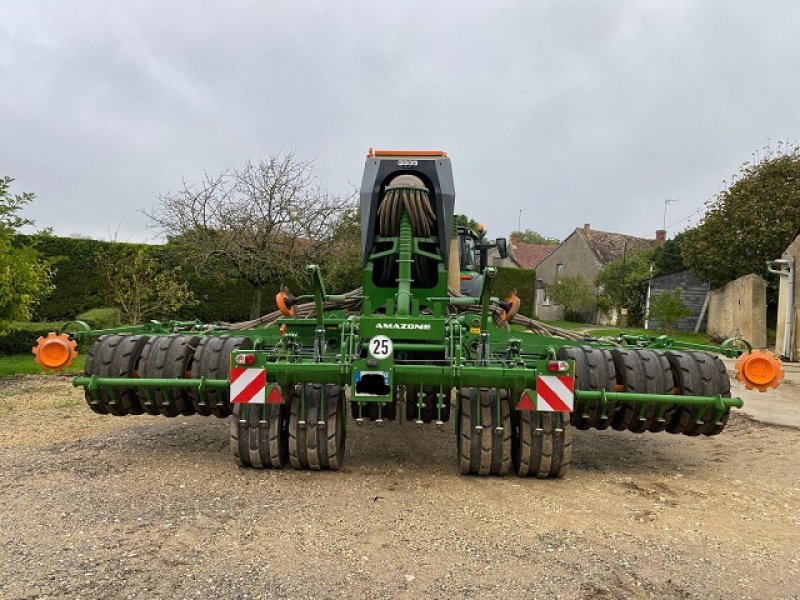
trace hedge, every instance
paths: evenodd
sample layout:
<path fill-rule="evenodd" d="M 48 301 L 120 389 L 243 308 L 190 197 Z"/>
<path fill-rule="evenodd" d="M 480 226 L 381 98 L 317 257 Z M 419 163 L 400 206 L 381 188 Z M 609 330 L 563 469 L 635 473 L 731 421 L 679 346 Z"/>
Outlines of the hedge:
<path fill-rule="evenodd" d="M 29 323 L 12 323 L 10 330 L 4 335 L 0 337 L 0 355 L 30 353 L 37 340 L 40 336 L 45 336 L 52 331 L 58 331 L 63 323 L 57 322 L 50 323 L 42 322 L 33 322 Z M 32 354 L 30 359 L 33 360 Z"/>

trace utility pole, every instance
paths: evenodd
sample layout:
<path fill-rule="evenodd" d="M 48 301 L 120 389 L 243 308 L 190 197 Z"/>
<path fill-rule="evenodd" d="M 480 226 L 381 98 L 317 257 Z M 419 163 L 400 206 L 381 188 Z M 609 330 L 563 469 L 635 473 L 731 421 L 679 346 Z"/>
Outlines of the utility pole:
<path fill-rule="evenodd" d="M 518 222 L 518 233 L 522 234 L 521 225 L 521 217 L 523 212 L 529 210 L 526 208 L 521 208 L 523 209 L 519 209 Z"/>
<path fill-rule="evenodd" d="M 670 204 L 678 201 L 677 199 L 673 199 L 669 197 L 666 197 L 664 201 L 664 206 L 663 225 L 662 229 L 666 230 L 666 222 L 667 208 L 668 204 Z"/>

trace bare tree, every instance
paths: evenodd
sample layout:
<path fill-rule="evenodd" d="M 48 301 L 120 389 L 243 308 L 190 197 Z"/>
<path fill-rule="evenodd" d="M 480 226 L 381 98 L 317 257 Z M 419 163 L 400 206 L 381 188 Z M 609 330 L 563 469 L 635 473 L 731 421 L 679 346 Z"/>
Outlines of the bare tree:
<path fill-rule="evenodd" d="M 249 163 L 242 169 L 226 171 L 217 176 L 206 176 L 202 183 L 192 186 L 184 182 L 182 190 L 159 196 L 159 206 L 148 215 L 152 223 L 176 245 L 185 261 L 193 266 L 198 273 L 219 276 L 232 276 L 246 281 L 255 291 L 252 313 L 253 319 L 261 314 L 261 291 L 266 287 L 305 279 L 305 265 L 314 261 L 324 261 L 330 249 L 328 243 L 344 215 L 353 208 L 355 193 L 342 197 L 332 195 L 318 186 L 311 161 L 300 161 L 292 153 L 272 156 L 257 163 Z"/>

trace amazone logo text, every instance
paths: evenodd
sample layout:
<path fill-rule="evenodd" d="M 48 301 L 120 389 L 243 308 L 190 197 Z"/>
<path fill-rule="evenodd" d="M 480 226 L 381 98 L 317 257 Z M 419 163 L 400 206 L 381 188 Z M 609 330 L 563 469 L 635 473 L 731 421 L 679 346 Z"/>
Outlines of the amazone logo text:
<path fill-rule="evenodd" d="M 431 330 L 431 324 L 413 323 L 377 323 L 375 327 L 376 329 L 391 330 Z"/>

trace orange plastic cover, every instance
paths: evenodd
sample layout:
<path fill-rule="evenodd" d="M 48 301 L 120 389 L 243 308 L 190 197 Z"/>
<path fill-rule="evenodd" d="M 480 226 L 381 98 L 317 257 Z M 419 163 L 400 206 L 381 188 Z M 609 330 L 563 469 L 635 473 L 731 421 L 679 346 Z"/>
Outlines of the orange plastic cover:
<path fill-rule="evenodd" d="M 757 389 L 762 393 L 768 389 L 777 387 L 784 376 L 780 359 L 768 351 L 755 350 L 741 356 L 736 364 L 737 378 L 744 383 L 747 389 Z"/>
<path fill-rule="evenodd" d="M 77 356 L 76 341 L 69 339 L 68 334 L 58 334 L 51 332 L 45 337 L 39 337 L 36 345 L 31 349 L 35 357 L 35 362 L 46 369 L 60 370 L 71 365 Z"/>

